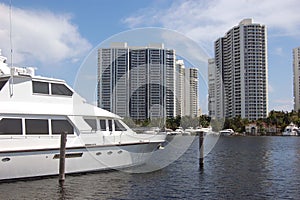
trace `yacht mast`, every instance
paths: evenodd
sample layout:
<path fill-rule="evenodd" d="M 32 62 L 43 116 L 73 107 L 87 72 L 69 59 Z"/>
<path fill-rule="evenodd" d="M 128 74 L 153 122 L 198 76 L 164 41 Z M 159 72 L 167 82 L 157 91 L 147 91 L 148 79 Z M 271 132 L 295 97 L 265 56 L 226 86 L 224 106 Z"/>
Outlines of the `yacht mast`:
<path fill-rule="evenodd" d="M 14 82 L 13 78 L 14 74 L 13 70 L 12 66 L 13 68 L 13 53 L 12 36 L 12 0 L 10 0 L 9 16 L 9 20 L 10 24 L 9 22 L 10 26 L 9 24 L 10 28 L 9 26 L 10 32 L 10 57 L 11 62 L 10 69 L 11 77 L 9 82 L 10 86 L 9 88 L 10 90 L 10 97 L 14 96 L 13 95 L 13 88 Z"/>

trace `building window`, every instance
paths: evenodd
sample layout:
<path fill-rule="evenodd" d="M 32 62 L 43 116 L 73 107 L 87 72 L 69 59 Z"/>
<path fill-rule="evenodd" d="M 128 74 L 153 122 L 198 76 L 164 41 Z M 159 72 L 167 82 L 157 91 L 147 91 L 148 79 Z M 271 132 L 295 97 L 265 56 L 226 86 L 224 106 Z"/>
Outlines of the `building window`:
<path fill-rule="evenodd" d="M 64 120 L 51 120 L 52 134 L 61 134 L 63 132 L 67 132 L 68 134 L 72 134 L 74 133 L 74 129 L 72 125 L 68 122 L 70 121 Z"/>
<path fill-rule="evenodd" d="M 49 94 L 49 84 L 46 82 L 32 81 L 33 91 L 33 93 L 45 94 Z"/>
<path fill-rule="evenodd" d="M 0 122 L 0 134 L 2 135 L 7 134 L 22 135 L 22 120 L 20 119 L 2 118 Z"/>
<path fill-rule="evenodd" d="M 46 119 L 25 119 L 26 129 L 26 135 L 36 134 L 40 135 L 44 135 L 44 134 L 48 135 L 49 134 L 48 130 L 48 120 Z"/>

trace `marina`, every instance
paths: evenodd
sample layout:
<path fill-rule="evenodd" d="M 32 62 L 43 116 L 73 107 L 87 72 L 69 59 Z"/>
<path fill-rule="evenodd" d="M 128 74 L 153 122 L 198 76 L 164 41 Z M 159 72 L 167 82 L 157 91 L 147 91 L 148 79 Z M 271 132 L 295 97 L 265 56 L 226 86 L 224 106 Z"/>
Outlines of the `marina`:
<path fill-rule="evenodd" d="M 267 137 L 248 136 L 244 137 L 220 137 L 217 143 L 211 152 L 205 158 L 204 169 L 199 171 L 198 158 L 199 154 L 198 145 L 198 140 L 195 138 L 186 152 L 180 158 L 163 169 L 147 173 L 128 173 L 124 171 L 107 171 L 99 173 L 89 173 L 82 175 L 68 175 L 65 182 L 64 186 L 60 188 L 56 177 L 30 181 L 22 181 L 0 184 L 1 199 L 121 199 L 190 199 L 194 200 L 203 199 L 298 199 L 300 195 L 299 188 L 299 184 L 300 172 L 299 168 L 300 162 L 299 150 L 300 142 L 300 137 Z M 190 140 L 191 136 L 185 136 L 182 139 Z"/>
<path fill-rule="evenodd" d="M 299 34 L 299 1 L 293 0 L 288 3 L 268 1 L 254 3 L 250 1 L 208 1 L 202 2 L 194 1 L 133 1 L 79 2 L 73 3 L 65 1 L 15 1 L 0 2 L 1 27 L 0 77 L 0 199 L 91 199 L 127 200 L 178 199 L 198 200 L 231 199 L 300 199 L 300 62 Z"/>

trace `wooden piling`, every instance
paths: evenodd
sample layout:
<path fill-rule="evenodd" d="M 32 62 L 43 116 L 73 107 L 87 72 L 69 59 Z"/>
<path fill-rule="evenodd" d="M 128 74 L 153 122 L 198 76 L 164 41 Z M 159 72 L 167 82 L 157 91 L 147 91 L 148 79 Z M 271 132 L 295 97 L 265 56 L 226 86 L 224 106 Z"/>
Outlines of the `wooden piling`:
<path fill-rule="evenodd" d="M 66 146 L 67 136 L 67 132 L 62 132 L 61 134 L 60 151 L 59 168 L 59 183 L 63 183 L 65 179 L 65 158 Z"/>
<path fill-rule="evenodd" d="M 205 132 L 201 131 L 198 133 L 199 137 L 199 167 L 201 171 L 204 167 L 204 148 L 203 144 L 204 140 L 204 133 Z"/>

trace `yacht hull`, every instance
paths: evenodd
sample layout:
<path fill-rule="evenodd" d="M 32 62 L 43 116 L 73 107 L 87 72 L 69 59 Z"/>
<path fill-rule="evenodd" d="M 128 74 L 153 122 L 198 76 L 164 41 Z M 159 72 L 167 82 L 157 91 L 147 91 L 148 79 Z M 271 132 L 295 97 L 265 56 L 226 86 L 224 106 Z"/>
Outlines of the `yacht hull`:
<path fill-rule="evenodd" d="M 119 169 L 140 165 L 146 162 L 150 157 L 153 151 L 154 151 L 159 147 L 160 143 L 157 142 L 149 143 L 140 142 L 142 143 L 136 143 L 120 145 L 111 145 L 87 147 L 70 147 L 66 149 L 66 154 L 65 165 L 66 173 L 77 173 L 102 170 Z M 0 153 L 0 180 L 4 180 L 13 179 L 46 176 L 57 175 L 59 170 L 59 148 L 54 149 L 28 149 L 25 151 L 8 151 Z"/>

